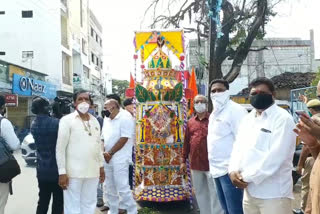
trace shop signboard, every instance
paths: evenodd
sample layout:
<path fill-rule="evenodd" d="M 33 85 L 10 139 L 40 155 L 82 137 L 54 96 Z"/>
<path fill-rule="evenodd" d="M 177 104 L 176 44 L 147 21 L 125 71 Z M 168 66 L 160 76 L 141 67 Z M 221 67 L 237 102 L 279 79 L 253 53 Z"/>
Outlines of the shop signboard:
<path fill-rule="evenodd" d="M 18 107 L 18 95 L 14 94 L 6 94 L 5 97 L 6 107 Z"/>
<path fill-rule="evenodd" d="M 12 91 L 15 94 L 26 96 L 41 96 L 45 97 L 49 99 L 54 99 L 56 96 L 56 89 L 55 85 L 49 83 L 24 76 L 22 76 L 17 74 L 13 74 Z"/>

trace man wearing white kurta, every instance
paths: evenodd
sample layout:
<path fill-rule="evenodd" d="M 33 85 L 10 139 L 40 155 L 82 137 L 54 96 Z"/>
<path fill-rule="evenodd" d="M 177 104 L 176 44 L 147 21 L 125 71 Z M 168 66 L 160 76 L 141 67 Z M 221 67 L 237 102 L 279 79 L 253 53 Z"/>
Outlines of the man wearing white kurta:
<path fill-rule="evenodd" d="M 100 126 L 96 118 L 88 113 L 89 105 L 89 92 L 81 91 L 73 95 L 74 103 L 76 107 L 76 111 L 64 117 L 60 120 L 56 150 L 56 156 L 59 173 L 59 184 L 64 190 L 64 214 L 94 214 L 97 200 L 97 189 L 100 177 L 100 182 L 104 181 L 103 155 L 100 137 Z"/>
<path fill-rule="evenodd" d="M 119 103 L 115 100 L 111 99 L 106 101 L 105 106 L 106 114 L 102 131 L 102 138 L 104 139 L 105 151 L 104 155 L 105 161 L 105 168 L 106 176 L 105 185 L 106 189 L 105 194 L 110 207 L 109 214 L 118 214 L 120 196 L 124 207 L 126 208 L 128 214 L 137 214 L 137 209 L 136 202 L 134 201 L 132 192 L 129 185 L 129 165 L 132 159 L 132 147 L 133 145 L 132 140 L 135 124 L 131 117 L 124 111 L 120 111 Z"/>
<path fill-rule="evenodd" d="M 274 103 L 275 89 L 272 81 L 266 78 L 259 78 L 250 83 L 250 102 L 255 109 L 244 118 L 240 126 L 232 154 L 229 168 L 230 178 L 235 186 L 245 189 L 244 194 L 243 206 L 245 214 L 267 214 L 271 213 L 280 214 L 285 214 L 292 213 L 291 204 L 293 198 L 292 163 L 293 156 L 295 149 L 296 136 L 293 131 L 295 125 L 292 116 L 285 110 L 279 107 Z"/>

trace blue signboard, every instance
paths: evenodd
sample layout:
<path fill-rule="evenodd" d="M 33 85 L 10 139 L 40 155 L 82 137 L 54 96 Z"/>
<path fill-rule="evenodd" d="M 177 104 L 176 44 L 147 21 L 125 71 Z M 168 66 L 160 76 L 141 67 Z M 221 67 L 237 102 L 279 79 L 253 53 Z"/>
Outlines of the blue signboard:
<path fill-rule="evenodd" d="M 54 99 L 56 96 L 56 86 L 43 81 L 37 80 L 27 77 L 16 74 L 13 75 L 12 88 L 12 93 L 27 96 L 41 96 L 45 97 L 49 99 Z"/>

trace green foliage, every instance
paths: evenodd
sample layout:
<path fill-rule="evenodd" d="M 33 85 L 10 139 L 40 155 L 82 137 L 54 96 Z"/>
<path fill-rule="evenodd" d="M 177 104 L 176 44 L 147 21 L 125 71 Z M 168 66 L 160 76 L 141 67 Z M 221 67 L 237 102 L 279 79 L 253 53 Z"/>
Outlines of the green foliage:
<path fill-rule="evenodd" d="M 318 72 L 317 72 L 315 77 L 311 84 L 311 86 L 317 86 L 319 81 L 320 81 L 320 67 L 318 67 Z"/>
<path fill-rule="evenodd" d="M 138 210 L 138 214 L 160 214 L 160 212 L 153 209 L 151 208 L 146 207 L 142 208 Z"/>
<path fill-rule="evenodd" d="M 129 86 L 129 82 L 126 80 L 121 80 L 113 79 L 112 82 L 112 92 L 119 95 L 121 98 L 122 100 L 125 96 L 125 91 Z"/>

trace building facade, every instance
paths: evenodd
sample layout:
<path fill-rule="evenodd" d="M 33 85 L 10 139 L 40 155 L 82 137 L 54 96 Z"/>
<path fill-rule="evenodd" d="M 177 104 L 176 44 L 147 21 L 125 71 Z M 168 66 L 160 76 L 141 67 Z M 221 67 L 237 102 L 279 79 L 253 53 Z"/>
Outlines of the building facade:
<path fill-rule="evenodd" d="M 6 93 L 17 93 L 19 96 L 19 106 L 26 102 L 27 113 L 26 117 L 32 116 L 31 109 L 32 96 L 40 95 L 32 91 L 30 95 L 22 95 L 18 92 L 14 90 L 15 84 L 13 76 L 38 80 L 50 85 L 50 88 L 55 90 L 55 96 L 66 96 L 71 98 L 72 93 L 78 89 L 84 89 L 94 92 L 98 91 L 101 99 L 106 92 L 105 84 L 104 83 L 106 75 L 103 71 L 102 55 L 102 30 L 101 26 L 94 15 L 89 9 L 89 0 L 52 0 L 48 1 L 44 0 L 17 0 L 13 1 L 2 1 L 0 11 L 0 23 L 1 27 L 0 38 L 0 69 L 9 73 L 4 74 L 0 74 L 0 82 L 1 92 Z M 91 39 L 91 28 L 93 28 L 99 39 Z M 9 108 L 8 115 L 12 111 L 16 110 L 20 107 Z M 93 62 L 91 53 L 94 53 L 96 57 Z M 20 95 L 22 100 L 27 97 L 27 101 L 20 100 Z M 53 100 L 53 97 L 46 97 Z"/>
<path fill-rule="evenodd" d="M 230 89 L 232 94 L 236 94 L 244 88 L 246 88 L 251 81 L 257 77 L 264 76 L 270 78 L 288 72 L 295 73 L 299 72 L 303 73 L 312 72 L 316 72 L 317 68 L 316 63 L 317 62 L 314 58 L 314 51 L 313 30 L 310 33 L 310 40 L 302 40 L 298 38 L 267 38 L 263 40 L 257 40 L 253 42 L 251 49 L 258 49 L 265 48 L 265 50 L 249 52 L 247 58 L 242 66 L 240 74 L 235 81 L 231 84 Z M 204 66 L 200 63 L 199 54 L 207 63 L 209 58 L 208 53 L 208 45 L 206 41 L 201 42 L 205 45 L 199 49 L 197 40 L 189 42 L 189 66 L 193 66 L 202 71 Z M 226 59 L 222 66 L 222 70 L 225 76 L 230 69 L 233 61 L 227 60 Z M 208 80 L 207 72 L 204 71 L 203 78 L 200 83 L 207 84 Z"/>

